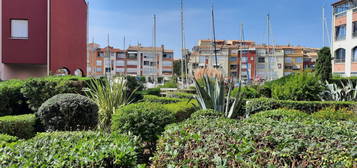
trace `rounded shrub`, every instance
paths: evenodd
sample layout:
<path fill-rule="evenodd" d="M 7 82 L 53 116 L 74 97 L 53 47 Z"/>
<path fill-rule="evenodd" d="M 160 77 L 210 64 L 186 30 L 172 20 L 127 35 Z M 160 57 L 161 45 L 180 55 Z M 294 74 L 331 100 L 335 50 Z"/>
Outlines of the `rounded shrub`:
<path fill-rule="evenodd" d="M 148 142 L 148 143 L 156 141 L 158 136 L 164 131 L 164 127 L 168 124 L 173 123 L 175 120 L 174 114 L 165 108 L 161 104 L 149 103 L 140 103 L 128 105 L 120 109 L 113 115 L 112 122 L 112 131 L 125 132 L 130 132 L 142 138 L 142 140 Z"/>
<path fill-rule="evenodd" d="M 224 117 L 224 114 L 216 111 L 214 110 L 208 109 L 210 110 L 200 110 L 196 112 L 191 115 L 191 119 L 209 118 L 217 118 Z"/>
<path fill-rule="evenodd" d="M 50 131 L 65 131 L 82 130 L 86 130 L 93 129 L 97 125 L 98 121 L 98 107 L 93 101 L 86 97 L 81 95 L 75 94 L 60 94 L 51 98 L 44 103 L 43 103 L 36 114 L 37 118 L 39 119 L 45 130 Z"/>

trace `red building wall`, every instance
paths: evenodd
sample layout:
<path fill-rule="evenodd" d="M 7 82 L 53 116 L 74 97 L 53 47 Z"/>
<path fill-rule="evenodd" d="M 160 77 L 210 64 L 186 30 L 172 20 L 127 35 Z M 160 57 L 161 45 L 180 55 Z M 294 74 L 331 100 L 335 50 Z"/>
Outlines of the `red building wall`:
<path fill-rule="evenodd" d="M 50 68 L 51 72 L 56 72 L 58 69 L 67 68 L 72 75 L 76 69 L 80 69 L 85 75 L 87 70 L 86 66 L 87 43 L 86 45 L 87 37 L 87 5 L 84 0 L 55 0 L 51 2 L 51 28 L 50 55 L 51 53 L 50 62 Z"/>
<path fill-rule="evenodd" d="M 24 64 L 47 64 L 47 0 L 2 0 L 2 61 L 3 63 Z M 25 39 L 11 39 L 11 19 L 29 19 L 29 38 L 24 40 Z"/>

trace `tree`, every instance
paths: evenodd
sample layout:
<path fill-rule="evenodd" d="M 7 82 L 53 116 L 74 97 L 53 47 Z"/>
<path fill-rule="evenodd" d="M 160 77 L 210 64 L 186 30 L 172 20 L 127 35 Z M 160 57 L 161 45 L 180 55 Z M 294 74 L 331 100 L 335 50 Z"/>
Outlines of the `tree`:
<path fill-rule="evenodd" d="M 322 81 L 326 81 L 330 79 L 332 76 L 332 58 L 330 48 L 326 47 L 323 47 L 318 53 L 318 58 L 316 62 L 316 74 Z"/>
<path fill-rule="evenodd" d="M 181 59 L 177 60 L 174 60 L 173 65 L 173 69 L 175 77 L 176 76 L 181 76 Z"/>

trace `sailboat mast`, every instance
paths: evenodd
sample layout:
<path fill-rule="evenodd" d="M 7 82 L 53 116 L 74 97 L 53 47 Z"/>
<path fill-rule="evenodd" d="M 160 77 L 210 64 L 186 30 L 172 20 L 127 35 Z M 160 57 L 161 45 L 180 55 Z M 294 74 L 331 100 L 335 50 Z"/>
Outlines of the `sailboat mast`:
<path fill-rule="evenodd" d="M 268 73 L 267 77 L 268 81 L 271 77 L 270 78 L 271 74 L 270 75 L 271 71 L 270 54 L 270 14 L 268 14 L 267 17 L 267 55 L 268 61 L 267 59 L 268 65 L 268 71 L 270 71 L 265 73 Z"/>
<path fill-rule="evenodd" d="M 241 31 L 241 34 L 240 32 L 241 39 L 240 46 L 241 46 L 239 50 L 238 49 L 239 57 L 239 80 L 241 83 L 242 79 L 242 56 L 243 42 L 244 38 L 243 40 L 243 24 L 242 23 L 240 27 Z"/>
<path fill-rule="evenodd" d="M 215 65 L 214 67 L 218 69 L 218 63 L 217 52 L 216 37 L 215 21 L 214 6 L 212 1 L 212 8 L 211 12 L 212 18 L 212 22 L 213 38 L 214 53 L 215 59 Z"/>
<path fill-rule="evenodd" d="M 157 58 L 156 37 L 157 37 L 156 30 L 157 30 L 156 25 L 157 23 L 156 16 L 154 13 L 153 20 L 153 24 L 154 22 L 153 29 L 153 43 L 154 53 L 154 57 L 155 63 L 153 64 L 154 66 L 153 65 L 154 71 L 154 82 L 156 85 L 157 77 L 158 70 L 157 66 L 158 68 L 157 62 Z"/>
<path fill-rule="evenodd" d="M 186 55 L 185 46 L 184 29 L 184 15 L 183 4 L 183 0 L 181 0 L 181 50 L 182 54 L 181 67 L 181 79 L 183 87 L 184 88 L 185 88 L 185 84 L 184 80 L 185 76 L 185 70 L 184 70 L 186 66 L 186 61 L 185 57 Z"/>

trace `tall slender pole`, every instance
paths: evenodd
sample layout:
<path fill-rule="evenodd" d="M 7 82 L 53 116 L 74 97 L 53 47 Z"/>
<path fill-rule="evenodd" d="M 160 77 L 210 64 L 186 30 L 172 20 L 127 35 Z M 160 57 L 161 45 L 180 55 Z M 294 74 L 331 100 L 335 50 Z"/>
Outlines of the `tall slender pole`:
<path fill-rule="evenodd" d="M 154 61 L 155 59 L 154 68 L 154 82 L 156 86 L 157 77 L 158 69 L 157 61 L 158 63 L 157 59 L 157 55 L 156 40 L 157 35 L 156 32 L 157 34 L 156 30 L 157 30 L 156 24 L 157 24 L 156 16 L 154 13 L 153 20 L 154 23 L 153 28 L 153 40 L 154 56 Z"/>
<path fill-rule="evenodd" d="M 214 67 L 218 69 L 219 68 L 218 65 L 217 51 L 216 38 L 216 32 L 215 25 L 215 21 L 214 6 L 212 1 L 212 8 L 211 12 L 212 18 L 212 22 L 213 38 L 214 53 L 215 59 L 215 65 Z"/>
<path fill-rule="evenodd" d="M 181 0 L 181 50 L 182 54 L 181 67 L 181 78 L 182 84 L 183 86 L 181 87 L 185 88 L 184 78 L 185 74 L 184 67 L 185 69 L 186 61 L 185 57 L 186 53 L 185 48 L 184 29 L 184 15 L 183 4 L 183 0 Z"/>
<path fill-rule="evenodd" d="M 323 42 L 322 40 L 323 44 L 322 42 L 324 48 L 325 46 L 325 9 L 323 6 L 322 11 L 322 38 Z"/>
<path fill-rule="evenodd" d="M 107 64 L 106 62 L 104 62 L 105 66 L 105 73 L 110 80 L 111 78 L 111 67 L 110 52 L 110 48 L 109 50 L 110 42 L 110 35 L 108 32 L 107 39 L 107 52 L 108 65 Z M 109 66 L 109 71 L 107 73 L 107 69 L 108 67 L 106 67 Z M 109 72 L 109 77 L 108 75 Z"/>
<path fill-rule="evenodd" d="M 242 57 L 243 41 L 243 25 L 242 23 L 240 27 L 241 31 L 240 35 L 241 37 L 241 43 L 240 43 L 242 47 L 240 47 L 239 51 L 238 49 L 239 57 L 239 80 L 241 83 L 242 79 Z"/>
<path fill-rule="evenodd" d="M 268 65 L 269 74 L 268 72 L 265 73 L 268 73 L 267 78 L 269 81 L 270 77 L 271 68 L 270 65 L 271 67 L 270 63 L 271 65 L 270 60 L 270 14 L 268 14 L 267 17 L 267 55 L 268 61 L 267 59 Z"/>

